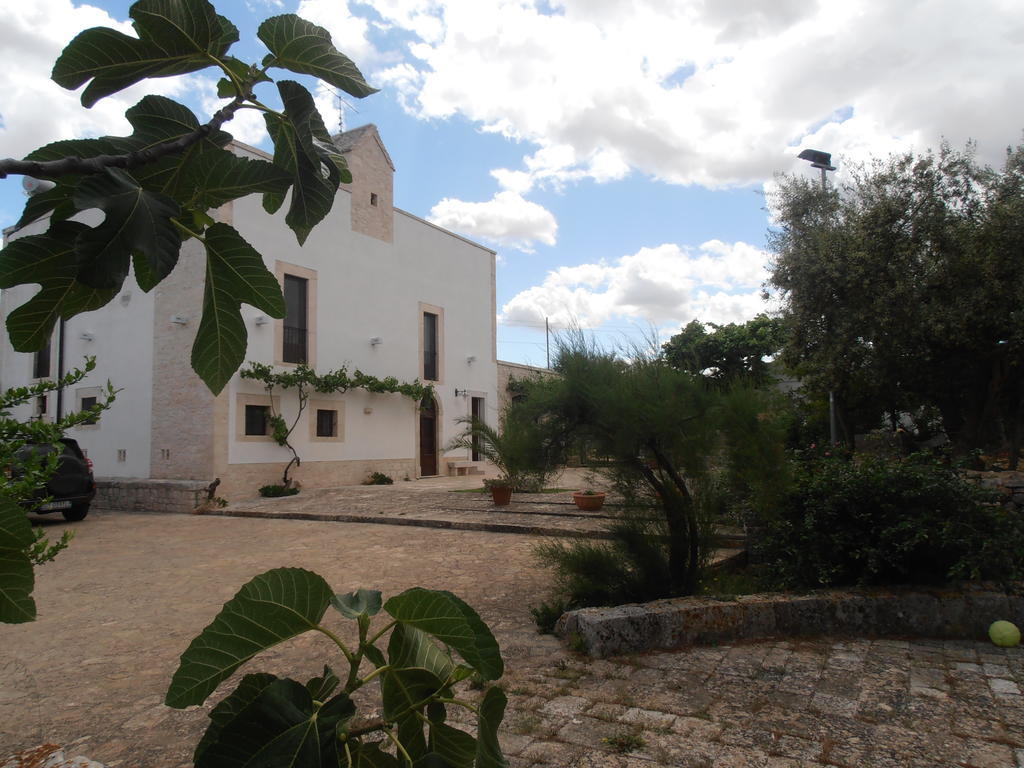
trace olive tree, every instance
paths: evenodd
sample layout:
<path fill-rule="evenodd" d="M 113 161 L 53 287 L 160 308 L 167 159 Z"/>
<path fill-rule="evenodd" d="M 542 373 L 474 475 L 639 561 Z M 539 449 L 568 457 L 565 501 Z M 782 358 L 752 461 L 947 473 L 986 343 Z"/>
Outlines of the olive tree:
<path fill-rule="evenodd" d="M 923 408 L 937 409 L 949 438 L 963 449 L 1005 444 L 1016 461 L 1024 428 L 1024 304 L 1019 296 L 1024 274 L 1024 145 L 1009 149 L 1001 170 L 979 165 L 971 147 L 959 152 L 944 143 L 937 152 L 893 156 L 853 171 L 848 182 L 825 193 L 808 180 L 793 176 L 782 177 L 771 203 L 779 225 L 768 236 L 773 255 L 770 282 L 784 298 L 788 337 L 784 355 L 812 388 L 835 390 L 849 431 L 877 426 L 881 413 L 912 413 Z"/>

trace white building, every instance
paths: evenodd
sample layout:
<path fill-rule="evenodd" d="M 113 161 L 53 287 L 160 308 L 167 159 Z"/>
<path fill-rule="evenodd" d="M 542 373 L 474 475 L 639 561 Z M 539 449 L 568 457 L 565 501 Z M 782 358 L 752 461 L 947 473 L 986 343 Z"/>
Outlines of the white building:
<path fill-rule="evenodd" d="M 303 358 L 320 373 L 341 367 L 408 382 L 418 379 L 435 385 L 434 408 L 419 409 L 407 396 L 353 390 L 343 395 L 313 396 L 291 438 L 303 462 L 292 474 L 308 488 L 358 483 L 375 470 L 399 480 L 448 473 L 447 461 L 471 459 L 463 452 L 446 453 L 443 448 L 459 428 L 454 419 L 474 412 L 497 423 L 495 252 L 393 207 L 393 165 L 375 127 L 370 124 L 337 137 L 355 179 L 338 193 L 333 209 L 301 248 L 284 222 L 285 207 L 270 217 L 256 194 L 226 205 L 216 217 L 232 225 L 263 255 L 268 268 L 281 279 L 290 311 L 286 320 L 274 320 L 243 304 L 248 340 L 246 359 L 288 367 Z M 213 396 L 190 368 L 191 346 L 202 311 L 205 259 L 200 245 L 187 241 L 174 272 L 150 293 L 141 292 L 130 276 L 119 296 L 104 308 L 72 318 L 54 336 L 48 356 L 12 352 L 5 332 L 0 343 L 0 387 L 22 386 L 44 375 L 56 376 L 61 357 L 64 370 L 79 365 L 85 355 L 96 355 L 97 369 L 58 405 L 55 395 L 37 406 L 50 418 L 86 403 L 108 379 L 121 390 L 113 407 L 96 423 L 70 432 L 88 452 L 98 477 L 211 481 L 221 477 L 218 495 L 236 498 L 253 495 L 260 485 L 277 482 L 291 454 L 254 426 L 269 399 L 259 383 L 234 376 L 219 396 Z M 4 291 L 0 308 L 3 316 L 32 296 L 34 285 Z M 289 424 L 297 406 L 293 390 L 281 392 L 280 409 Z M 46 230 L 45 220 L 8 234 L 11 239 Z M 269 159 L 255 148 L 236 144 L 239 154 Z"/>

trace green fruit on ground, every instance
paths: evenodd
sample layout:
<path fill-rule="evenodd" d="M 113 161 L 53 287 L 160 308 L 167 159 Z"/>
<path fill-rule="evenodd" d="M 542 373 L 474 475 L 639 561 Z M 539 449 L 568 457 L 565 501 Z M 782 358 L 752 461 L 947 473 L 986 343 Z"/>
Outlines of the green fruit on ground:
<path fill-rule="evenodd" d="M 1009 648 L 1019 646 L 1021 639 L 1021 633 L 1017 626 L 1010 622 L 1004 620 L 1000 620 L 992 623 L 989 629 L 989 637 L 996 646 Z"/>

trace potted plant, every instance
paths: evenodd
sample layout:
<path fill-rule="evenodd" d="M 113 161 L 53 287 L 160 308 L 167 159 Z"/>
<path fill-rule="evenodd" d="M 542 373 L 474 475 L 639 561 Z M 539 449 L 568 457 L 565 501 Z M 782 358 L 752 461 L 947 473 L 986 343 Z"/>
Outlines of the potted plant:
<path fill-rule="evenodd" d="M 603 492 L 595 491 L 591 489 L 586 489 L 572 493 L 572 497 L 578 508 L 582 511 L 597 511 L 601 509 L 607 495 Z"/>
<path fill-rule="evenodd" d="M 528 419 L 510 409 L 502 417 L 500 430 L 475 417 L 463 417 L 456 420 L 463 425 L 463 430 L 448 443 L 447 450 L 460 449 L 470 451 L 491 462 L 500 474 L 498 479 L 492 482 L 518 492 L 540 491 L 552 473 L 551 448 L 545 441 L 535 421 Z M 485 487 L 493 486 L 485 483 Z"/>
<path fill-rule="evenodd" d="M 499 506 L 509 505 L 513 489 L 513 481 L 506 477 L 498 477 L 500 478 L 484 479 L 484 487 L 491 491 L 492 498 L 494 505 Z"/>

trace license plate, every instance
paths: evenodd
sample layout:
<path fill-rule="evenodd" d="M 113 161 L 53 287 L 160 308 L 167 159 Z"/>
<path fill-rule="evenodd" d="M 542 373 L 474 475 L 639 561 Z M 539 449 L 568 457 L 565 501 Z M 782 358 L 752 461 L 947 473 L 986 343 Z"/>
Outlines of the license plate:
<path fill-rule="evenodd" d="M 50 511 L 70 508 L 72 506 L 72 502 L 67 500 L 55 501 L 44 504 L 38 508 L 42 511 Z"/>

